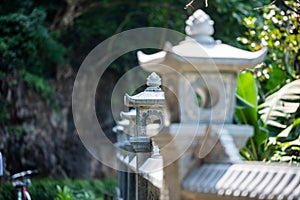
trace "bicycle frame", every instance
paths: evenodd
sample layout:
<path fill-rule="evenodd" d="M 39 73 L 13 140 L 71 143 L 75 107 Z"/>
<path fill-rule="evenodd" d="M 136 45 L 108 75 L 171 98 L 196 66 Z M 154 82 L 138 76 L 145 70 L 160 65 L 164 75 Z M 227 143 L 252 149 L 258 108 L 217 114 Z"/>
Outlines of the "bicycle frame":
<path fill-rule="evenodd" d="M 27 186 L 28 188 L 31 184 L 31 182 L 29 178 L 27 178 L 27 176 L 38 172 L 35 170 L 29 170 L 27 171 L 21 172 L 13 175 L 11 178 L 12 178 L 12 182 L 13 186 L 17 189 L 17 200 L 31 200 L 31 197 L 28 191 L 27 190 Z"/>
<path fill-rule="evenodd" d="M 27 192 L 27 188 L 24 184 L 24 186 L 20 187 L 17 188 L 17 200 L 31 200 L 31 197 L 28 191 Z"/>

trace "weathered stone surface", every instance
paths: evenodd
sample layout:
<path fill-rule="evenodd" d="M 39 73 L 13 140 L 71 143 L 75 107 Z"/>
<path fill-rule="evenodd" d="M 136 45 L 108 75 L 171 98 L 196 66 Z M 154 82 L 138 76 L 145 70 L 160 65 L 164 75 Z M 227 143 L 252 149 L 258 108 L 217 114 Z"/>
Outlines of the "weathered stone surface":
<path fill-rule="evenodd" d="M 47 176 L 60 177 L 64 176 L 80 178 L 102 177 L 105 170 L 102 165 L 89 154 L 82 144 L 78 136 L 74 125 L 71 104 L 72 106 L 72 91 L 75 78 L 75 74 L 70 66 L 59 66 L 56 79 L 51 81 L 51 85 L 54 89 L 58 109 L 53 108 L 47 101 L 43 101 L 40 96 L 32 89 L 28 88 L 24 81 L 16 78 L 16 75 L 10 75 L 0 80 L 0 95 L 9 102 L 7 122 L 4 124 L 0 124 L 0 148 L 4 158 L 5 176 L 7 177 L 16 172 L 28 169 L 38 169 L 41 176 Z M 99 115 L 104 116 L 110 115 L 109 110 L 103 108 L 108 106 L 105 104 L 98 106 Z M 108 74 L 106 82 L 106 88 L 112 88 L 111 78 L 112 74 Z M 99 123 L 113 124 L 112 117 L 110 121 L 102 121 L 108 118 L 102 117 Z M 13 79 L 17 79 L 17 82 L 12 88 L 7 85 Z"/>

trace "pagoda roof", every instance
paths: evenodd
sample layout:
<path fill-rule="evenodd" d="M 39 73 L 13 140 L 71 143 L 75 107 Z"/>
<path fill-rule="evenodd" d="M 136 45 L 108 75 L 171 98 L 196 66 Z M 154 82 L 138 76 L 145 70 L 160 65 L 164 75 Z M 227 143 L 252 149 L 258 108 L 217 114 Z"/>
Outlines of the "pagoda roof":
<path fill-rule="evenodd" d="M 141 66 L 143 68 L 147 71 L 155 71 L 161 73 L 171 72 L 172 68 L 177 71 L 191 71 L 193 67 L 198 70 L 208 70 L 212 71 L 216 70 L 233 71 L 237 71 L 242 70 L 246 68 L 251 68 L 262 62 L 263 62 L 267 52 L 267 48 L 262 48 L 260 51 L 252 52 L 241 49 L 225 44 L 219 42 L 215 42 L 206 44 L 202 44 L 193 39 L 189 38 L 174 47 L 167 42 L 165 50 L 152 54 L 145 54 L 141 51 L 137 52 L 138 59 Z M 216 68 L 207 68 L 212 65 L 218 66 Z M 192 65 L 194 66 L 187 66 Z"/>
<path fill-rule="evenodd" d="M 125 96 L 125 105 L 128 106 L 144 106 L 156 104 L 160 104 L 163 105 L 165 101 L 164 94 L 162 91 L 158 92 L 145 91 L 133 96 L 131 96 L 127 94 Z"/>
<path fill-rule="evenodd" d="M 183 181 L 182 185 L 183 189 L 187 195 L 191 195 L 193 193 L 197 193 L 198 197 L 208 195 L 216 195 L 214 199 L 219 199 L 216 197 L 230 197 L 231 200 L 240 197 L 254 199 L 298 199 L 300 195 L 300 169 L 298 165 L 255 162 L 241 162 L 243 163 L 229 164 L 203 164 L 193 169 Z"/>
<path fill-rule="evenodd" d="M 151 106 L 155 104 L 156 105 L 161 106 L 159 105 L 164 105 L 165 101 L 165 97 L 163 92 L 160 87 L 161 83 L 161 79 L 157 74 L 153 72 L 148 76 L 147 81 L 146 83 L 148 87 L 142 92 L 133 96 L 126 94 L 124 98 L 124 104 L 127 106 L 131 106 L 135 107 L 142 106 Z"/>
<path fill-rule="evenodd" d="M 131 110 L 127 112 L 121 111 L 120 115 L 122 119 L 128 119 L 129 120 L 136 119 L 136 110 L 135 109 L 131 109 Z"/>
<path fill-rule="evenodd" d="M 215 40 L 212 36 L 214 32 L 213 21 L 205 12 L 199 9 L 192 14 L 186 21 L 185 31 L 188 36 L 181 42 L 174 46 L 168 42 L 166 42 L 164 50 L 155 54 L 147 55 L 141 52 L 141 51 L 137 54 L 140 65 L 147 71 L 153 71 L 161 73 L 166 73 L 174 71 L 180 72 L 189 71 L 229 71 L 236 72 L 244 69 L 253 67 L 262 62 L 263 62 L 267 52 L 267 48 L 265 47 L 258 51 L 252 52 L 241 49 L 225 44 L 218 40 Z"/>

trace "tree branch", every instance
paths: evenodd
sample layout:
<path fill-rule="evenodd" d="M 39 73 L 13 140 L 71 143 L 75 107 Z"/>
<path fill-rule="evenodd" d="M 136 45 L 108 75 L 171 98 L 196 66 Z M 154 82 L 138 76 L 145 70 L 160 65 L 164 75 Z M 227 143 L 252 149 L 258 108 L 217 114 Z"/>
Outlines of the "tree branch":
<path fill-rule="evenodd" d="M 254 10 L 257 10 L 269 7 L 275 4 L 276 2 L 276 0 L 273 0 L 272 2 L 266 5 L 258 7 L 255 7 Z"/>
<path fill-rule="evenodd" d="M 294 12 L 297 14 L 300 14 L 300 11 L 293 8 L 287 4 L 284 0 L 280 0 L 280 1 L 285 8 Z M 275 6 L 278 1 L 277 0 L 273 0 L 272 2 L 264 6 L 258 7 L 253 9 L 256 10 L 264 8 L 269 7 L 275 4 Z M 299 0 L 296 1 L 299 2 L 300 2 Z"/>
<path fill-rule="evenodd" d="M 191 5 L 194 3 L 194 0 L 192 0 L 187 4 L 185 5 L 184 9 L 186 9 L 190 7 L 194 9 L 195 8 Z"/>
<path fill-rule="evenodd" d="M 131 5 L 137 7 L 151 7 L 167 9 L 169 11 L 182 11 L 183 9 L 179 7 L 174 6 L 167 4 L 163 4 L 151 2 L 133 2 L 124 1 L 102 2 L 91 2 L 80 0 L 65 0 L 66 4 L 65 7 L 59 10 L 56 15 L 51 26 L 50 25 L 50 30 L 55 30 L 59 32 L 61 32 L 66 29 L 73 26 L 74 20 L 78 17 L 87 12 L 93 8 L 99 7 L 102 8 L 118 6 L 125 5 Z"/>
<path fill-rule="evenodd" d="M 279 0 L 282 2 L 283 6 L 292 11 L 296 13 L 296 14 L 300 14 L 300 11 L 297 10 L 293 8 L 287 4 L 286 3 L 284 0 Z"/>
<path fill-rule="evenodd" d="M 194 9 L 193 5 L 191 4 L 193 4 L 195 0 L 191 0 L 190 2 L 185 5 L 184 9 L 186 9 L 190 7 Z M 208 0 L 205 0 L 205 7 L 208 7 Z"/>

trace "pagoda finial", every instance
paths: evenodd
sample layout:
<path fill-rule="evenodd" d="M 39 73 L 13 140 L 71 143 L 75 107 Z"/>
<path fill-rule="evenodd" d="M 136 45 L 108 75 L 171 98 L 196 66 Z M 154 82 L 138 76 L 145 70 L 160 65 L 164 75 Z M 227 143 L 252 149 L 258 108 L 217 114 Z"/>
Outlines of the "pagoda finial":
<path fill-rule="evenodd" d="M 147 86 L 148 86 L 146 90 L 149 91 L 161 91 L 160 87 L 161 83 L 161 78 L 154 72 L 152 72 L 147 78 L 147 83 L 146 81 Z"/>
<path fill-rule="evenodd" d="M 202 43 L 213 43 L 214 41 L 214 39 L 210 36 L 214 34 L 214 29 L 213 26 L 214 22 L 215 21 L 211 20 L 210 16 L 200 9 L 197 9 L 186 21 L 186 26 L 185 30 L 186 34 L 195 39 L 199 42 Z"/>

